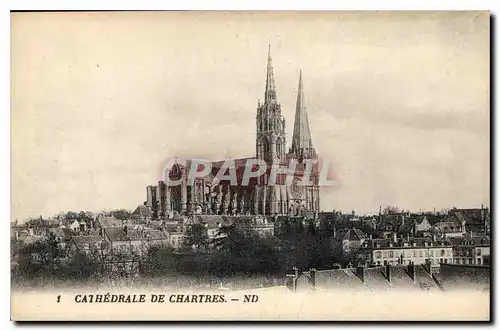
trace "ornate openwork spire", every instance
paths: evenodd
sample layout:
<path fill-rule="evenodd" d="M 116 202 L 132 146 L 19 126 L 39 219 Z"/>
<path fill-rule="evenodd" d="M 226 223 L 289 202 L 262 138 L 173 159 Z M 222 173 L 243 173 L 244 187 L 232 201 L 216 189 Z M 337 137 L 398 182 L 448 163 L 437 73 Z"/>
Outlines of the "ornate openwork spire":
<path fill-rule="evenodd" d="M 265 100 L 265 104 L 274 103 L 276 103 L 276 92 L 274 78 L 274 77 L 271 54 L 271 46 L 269 43 L 268 54 L 268 59 L 267 68 L 266 81 Z"/>

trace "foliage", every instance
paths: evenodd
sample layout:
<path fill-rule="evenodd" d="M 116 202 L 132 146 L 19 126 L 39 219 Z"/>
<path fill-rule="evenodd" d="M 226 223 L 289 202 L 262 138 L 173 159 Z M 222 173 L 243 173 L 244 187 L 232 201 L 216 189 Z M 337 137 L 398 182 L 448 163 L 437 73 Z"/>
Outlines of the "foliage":
<path fill-rule="evenodd" d="M 387 206 L 383 209 L 382 214 L 385 215 L 393 215 L 401 213 L 401 211 L 398 207 L 394 206 Z"/>
<path fill-rule="evenodd" d="M 126 220 L 130 219 L 131 215 L 132 214 L 128 211 L 123 209 L 117 209 L 119 210 L 114 210 L 110 212 L 111 216 L 119 220 Z"/>
<path fill-rule="evenodd" d="M 140 255 L 112 253 L 104 254 L 100 251 L 75 252 L 69 253 L 52 234 L 44 240 L 21 247 L 14 242 L 11 257 L 17 263 L 16 276 L 23 279 L 51 277 L 79 280 L 117 281 L 140 274 L 147 277 L 164 277 L 169 275 L 182 274 L 197 277 L 221 277 L 237 275 L 251 275 L 281 276 L 294 266 L 305 271 L 309 268 L 326 269 L 339 263 L 345 266 L 349 263 L 356 263 L 357 253 L 343 253 L 342 241 L 335 238 L 335 226 L 330 222 L 323 221 L 318 223 L 299 218 L 284 218 L 275 225 L 275 236 L 264 236 L 247 224 L 238 222 L 220 227 L 214 239 L 209 240 L 205 227 L 199 224 L 188 228 L 181 250 L 176 251 L 171 247 L 162 245 L 150 247 Z M 364 223 L 356 222 L 358 226 Z"/>
<path fill-rule="evenodd" d="M 19 271 L 22 276 L 27 277 L 33 276 L 38 274 L 47 275 L 58 275 L 62 273 L 64 264 L 63 261 L 66 257 L 66 253 L 59 244 L 54 235 L 51 233 L 43 240 L 28 244 L 20 249 L 18 255 Z"/>
<path fill-rule="evenodd" d="M 171 247 L 163 245 L 157 245 L 149 247 L 146 253 L 143 262 L 143 273 L 153 276 L 165 274 L 170 272 L 176 269 L 177 265 L 173 250 Z"/>
<path fill-rule="evenodd" d="M 206 252 L 209 248 L 209 240 L 207 232 L 205 227 L 201 224 L 195 224 L 188 227 L 185 234 L 182 245 L 182 249 L 185 251 L 192 249 L 196 251 Z"/>

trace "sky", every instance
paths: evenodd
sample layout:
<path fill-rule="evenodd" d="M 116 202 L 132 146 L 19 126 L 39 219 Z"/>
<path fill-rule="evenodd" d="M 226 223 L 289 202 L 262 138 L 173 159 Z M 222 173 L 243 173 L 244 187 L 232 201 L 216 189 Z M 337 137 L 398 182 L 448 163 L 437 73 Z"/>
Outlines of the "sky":
<path fill-rule="evenodd" d="M 232 12 L 134 12 L 64 13 L 11 13 L 11 128 L 12 220 L 42 215 L 48 217 L 61 211 L 98 210 L 120 208 L 132 210 L 146 199 L 146 187 L 161 179 L 163 164 L 174 157 L 202 157 L 215 160 L 255 156 L 255 120 L 257 104 L 264 96 L 268 44 L 271 44 L 277 95 L 286 122 L 287 146 L 291 144 L 299 71 L 302 70 L 304 91 L 313 143 L 318 153 L 328 161 L 339 180 L 339 186 L 320 193 L 321 210 L 355 211 L 362 214 L 377 212 L 380 206 L 393 205 L 414 211 L 489 205 L 490 185 L 489 16 L 488 12 L 285 12 Z"/>

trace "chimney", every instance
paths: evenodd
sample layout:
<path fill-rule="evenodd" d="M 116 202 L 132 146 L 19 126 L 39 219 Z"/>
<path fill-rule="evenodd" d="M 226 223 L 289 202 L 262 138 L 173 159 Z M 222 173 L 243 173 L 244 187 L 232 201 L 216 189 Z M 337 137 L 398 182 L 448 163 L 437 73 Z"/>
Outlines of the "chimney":
<path fill-rule="evenodd" d="M 415 281 L 415 268 L 413 262 L 410 262 L 409 266 L 408 264 L 408 274 L 414 283 Z"/>
<path fill-rule="evenodd" d="M 293 285 L 293 290 L 296 291 L 297 289 L 297 281 L 299 277 L 299 269 L 297 267 L 293 267 L 294 272 Z"/>
<path fill-rule="evenodd" d="M 392 283 L 391 270 L 391 268 L 390 264 L 387 264 L 386 267 L 386 278 L 389 283 Z"/>
<path fill-rule="evenodd" d="M 310 271 L 310 278 L 313 288 L 315 288 L 316 284 L 316 270 L 315 268 L 311 268 Z"/>
<path fill-rule="evenodd" d="M 363 266 L 357 266 L 355 272 L 357 277 L 359 277 L 362 282 L 365 283 L 365 267 Z"/>
<path fill-rule="evenodd" d="M 428 272 L 432 278 L 432 272 L 431 261 L 429 260 L 426 261 L 426 266 L 428 270 Z"/>

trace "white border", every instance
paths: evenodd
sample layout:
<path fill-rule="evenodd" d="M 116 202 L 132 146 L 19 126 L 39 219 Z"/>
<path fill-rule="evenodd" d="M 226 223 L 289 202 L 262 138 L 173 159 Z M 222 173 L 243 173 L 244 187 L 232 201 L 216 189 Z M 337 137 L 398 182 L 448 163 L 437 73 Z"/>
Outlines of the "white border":
<path fill-rule="evenodd" d="M 1 150 L 0 174 L 2 179 L 0 203 L 5 229 L 4 234 L 5 240 L 0 241 L 4 247 L 0 249 L 2 258 L 1 265 L 3 267 L 1 287 L 2 309 L 3 315 L 1 319 L 2 323 L 1 330 L 15 328 L 14 323 L 7 323 L 10 319 L 10 288 L 9 245 L 7 223 L 10 219 L 10 57 L 10 10 L 490 10 L 494 13 L 498 13 L 499 0 L 453 1 L 438 1 L 427 0 L 413 1 L 389 0 L 381 1 L 365 0 L 337 1 L 329 3 L 319 0 L 298 1 L 294 0 L 283 1 L 257 0 L 243 2 L 215 0 L 210 1 L 194 0 L 164 3 L 149 0 L 133 1 L 128 0 L 114 1 L 93 0 L 65 1 L 32 1 L 3 1 L 0 5 L 0 39 L 4 44 L 0 52 L 0 62 L 2 66 L 2 87 L 0 95 L 2 107 L 0 124 Z M 107 325 L 82 325 L 82 329 L 102 330 Z M 32 329 L 51 329 L 54 325 L 35 325 Z M 333 325 L 337 329 L 345 329 L 347 325 Z M 263 325 L 254 325 L 260 330 L 270 327 Z M 495 138 L 495 154 L 498 154 L 498 142 Z M 288 328 L 288 325 L 274 325 L 274 328 Z M 203 326 L 203 328 L 217 328 L 221 325 Z M 66 324 L 58 327 L 65 329 L 73 326 Z M 496 116 L 495 124 L 497 128 L 500 117 Z M 437 327 L 428 325 L 421 325 L 427 329 Z M 113 327 L 123 328 L 125 325 L 113 325 Z M 495 44 L 498 44 L 498 35 L 495 35 Z M 372 326 L 368 326 L 382 328 L 386 325 Z M 169 328 L 178 328 L 174 325 L 168 325 Z M 498 231 L 495 225 L 495 239 Z M 494 91 L 497 96 L 498 84 Z M 498 205 L 498 195 L 494 205 Z M 498 286 L 497 276 L 494 282 Z M 133 328 L 142 327 L 134 324 Z M 493 217 L 497 215 L 494 209 Z M 495 262 L 495 266 L 497 262 L 495 253 Z"/>

